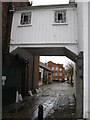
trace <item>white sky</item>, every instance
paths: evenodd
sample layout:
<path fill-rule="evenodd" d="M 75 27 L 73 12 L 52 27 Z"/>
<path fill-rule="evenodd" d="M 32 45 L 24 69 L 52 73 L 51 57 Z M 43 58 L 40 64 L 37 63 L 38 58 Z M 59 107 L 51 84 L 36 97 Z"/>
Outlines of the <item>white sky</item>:
<path fill-rule="evenodd" d="M 72 62 L 73 64 L 75 63 L 68 58 L 64 56 L 40 56 L 40 61 L 44 63 L 49 62 L 47 61 L 51 61 L 55 63 L 63 64 L 65 66 L 63 67 L 67 66 L 67 64 Z"/>
<path fill-rule="evenodd" d="M 55 4 L 68 4 L 69 2 L 69 0 L 29 0 L 30 2 L 33 1 L 33 6 L 36 5 L 42 5 Z"/>

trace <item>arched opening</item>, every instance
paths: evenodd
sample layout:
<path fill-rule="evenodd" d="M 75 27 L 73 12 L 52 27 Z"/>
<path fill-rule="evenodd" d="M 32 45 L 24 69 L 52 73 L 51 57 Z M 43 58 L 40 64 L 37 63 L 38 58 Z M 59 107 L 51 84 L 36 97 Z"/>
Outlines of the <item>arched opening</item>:
<path fill-rule="evenodd" d="M 28 48 L 17 48 L 16 50 L 12 51 L 13 56 L 14 55 L 18 55 L 17 54 L 23 57 L 27 60 L 28 60 L 30 56 L 65 56 L 72 60 L 74 63 L 75 61 L 76 67 L 76 71 L 74 71 L 74 72 L 76 76 L 75 84 L 76 98 L 76 114 L 77 118 L 82 118 L 83 114 L 83 55 L 82 51 L 79 55 L 77 55 L 68 49 L 64 47 L 43 47 L 45 48 L 41 47 L 32 47 Z M 23 53 L 22 51 L 23 49 Z M 26 54 L 23 54 L 24 53 Z"/>
<path fill-rule="evenodd" d="M 43 56 L 41 55 L 46 56 L 65 56 L 69 58 L 73 61 L 76 62 L 77 55 L 76 54 L 72 52 L 68 49 L 64 47 L 47 47 L 43 48 L 31 48 L 27 49 L 29 48 L 23 48 L 26 50 L 32 55 L 38 56 L 36 55 Z"/>

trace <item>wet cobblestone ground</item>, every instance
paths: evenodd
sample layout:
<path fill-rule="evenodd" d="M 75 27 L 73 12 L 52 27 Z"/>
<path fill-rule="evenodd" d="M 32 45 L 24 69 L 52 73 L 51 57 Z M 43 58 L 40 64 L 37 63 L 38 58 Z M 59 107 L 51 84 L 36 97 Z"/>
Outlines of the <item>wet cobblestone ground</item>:
<path fill-rule="evenodd" d="M 63 119 L 71 119 L 72 118 L 74 120 L 75 118 L 75 105 L 74 98 L 71 96 L 67 96 L 61 95 L 60 97 L 55 103 L 53 107 L 50 111 L 46 117 L 46 119 L 50 119 L 51 118 L 55 120 L 56 118 L 57 120 L 57 118 L 62 120 Z"/>
<path fill-rule="evenodd" d="M 75 100 L 73 96 L 74 91 L 73 87 L 69 86 L 71 85 L 65 82 L 66 83 L 57 83 L 59 82 L 43 86 L 40 87 L 42 91 L 38 94 L 35 94 L 32 98 L 31 96 L 27 96 L 27 97 L 23 99 L 23 101 L 16 104 L 13 104 L 3 108 L 3 118 L 17 118 L 17 120 L 19 120 L 21 118 L 25 119 L 26 118 L 32 120 L 37 120 L 38 114 L 38 108 L 39 104 L 41 104 L 43 105 L 44 113 L 43 111 L 43 116 L 45 120 L 53 119 L 54 120 L 58 119 L 63 120 L 74 120 L 75 118 Z"/>

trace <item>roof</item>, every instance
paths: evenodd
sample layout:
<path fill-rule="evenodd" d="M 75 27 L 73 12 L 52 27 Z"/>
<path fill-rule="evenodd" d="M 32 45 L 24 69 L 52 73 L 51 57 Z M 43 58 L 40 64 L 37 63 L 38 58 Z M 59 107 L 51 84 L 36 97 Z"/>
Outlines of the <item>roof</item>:
<path fill-rule="evenodd" d="M 48 63 L 53 63 L 51 64 L 60 65 L 58 66 L 63 67 L 63 64 L 55 63 L 51 61 L 48 61 Z"/>
<path fill-rule="evenodd" d="M 43 9 L 57 8 L 70 8 L 77 7 L 77 4 L 75 3 L 73 4 L 63 4 L 49 5 L 43 5 L 35 6 L 21 7 L 16 7 L 15 10 L 18 11 L 30 10 Z"/>
<path fill-rule="evenodd" d="M 39 65 L 40 67 L 46 69 L 48 71 L 52 72 L 52 70 L 44 63 L 40 62 Z"/>

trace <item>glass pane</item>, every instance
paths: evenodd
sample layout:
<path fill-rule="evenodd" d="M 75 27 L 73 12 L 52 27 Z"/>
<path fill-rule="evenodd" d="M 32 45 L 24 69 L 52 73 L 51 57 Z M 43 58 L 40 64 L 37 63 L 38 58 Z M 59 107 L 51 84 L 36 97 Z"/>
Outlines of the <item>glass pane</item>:
<path fill-rule="evenodd" d="M 58 20 L 63 20 L 62 15 L 63 14 L 58 14 Z"/>
<path fill-rule="evenodd" d="M 28 16 L 24 16 L 24 22 L 27 23 L 28 23 Z"/>

